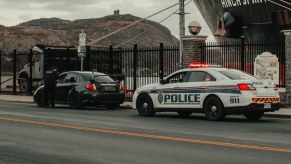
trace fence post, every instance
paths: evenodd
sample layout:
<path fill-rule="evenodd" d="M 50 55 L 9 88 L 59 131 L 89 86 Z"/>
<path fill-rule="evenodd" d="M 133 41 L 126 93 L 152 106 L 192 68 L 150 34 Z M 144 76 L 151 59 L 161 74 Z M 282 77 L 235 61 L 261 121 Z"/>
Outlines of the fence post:
<path fill-rule="evenodd" d="M 111 44 L 109 47 L 109 74 L 112 75 L 113 75 L 113 47 Z"/>
<path fill-rule="evenodd" d="M 133 59 L 133 75 L 134 73 L 133 77 L 134 75 L 133 80 L 134 90 L 138 89 L 137 88 L 137 61 L 138 49 L 137 44 L 134 44 L 134 51 L 133 56 L 134 54 Z"/>
<path fill-rule="evenodd" d="M 245 37 L 243 36 L 241 36 L 241 64 L 240 62 L 241 66 L 241 70 L 244 71 L 245 71 L 245 52 L 244 45 Z"/>
<path fill-rule="evenodd" d="M 164 73 L 164 64 L 163 66 L 164 62 L 164 48 L 163 43 L 160 43 L 159 50 L 159 73 L 160 79 L 163 79 Z"/>
<path fill-rule="evenodd" d="M 33 77 L 32 70 L 32 64 L 33 66 L 32 58 L 33 54 L 32 49 L 30 49 L 29 58 L 30 68 L 29 72 L 30 71 L 29 86 L 29 93 L 31 97 L 32 95 L 32 75 Z"/>
<path fill-rule="evenodd" d="M 85 55 L 84 61 L 85 69 L 83 70 L 88 71 L 92 71 L 91 64 L 91 55 L 90 46 L 86 46 L 86 57 Z"/>
<path fill-rule="evenodd" d="M 0 94 L 1 94 L 2 80 L 1 76 L 2 78 L 2 52 L 0 49 L 0 83 L 1 81 L 0 86 Z"/>
<path fill-rule="evenodd" d="M 13 95 L 16 95 L 16 49 L 14 49 L 13 58 Z"/>
<path fill-rule="evenodd" d="M 70 47 L 67 46 L 66 52 L 67 64 L 67 69 L 71 67 L 70 64 Z M 69 70 L 64 70 L 67 71 Z M 58 65 L 57 67 L 59 67 Z M 75 68 L 74 67 L 74 69 L 75 69 Z"/>

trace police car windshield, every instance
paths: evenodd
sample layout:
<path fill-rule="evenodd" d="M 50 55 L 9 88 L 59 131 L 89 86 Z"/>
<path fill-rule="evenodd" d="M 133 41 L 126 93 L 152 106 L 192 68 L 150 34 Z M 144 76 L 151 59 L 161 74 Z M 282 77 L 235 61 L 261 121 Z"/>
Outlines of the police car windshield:
<path fill-rule="evenodd" d="M 84 73 L 83 75 L 86 81 L 89 81 L 91 77 L 92 78 L 94 76 L 95 76 L 94 79 L 95 81 L 100 82 L 114 82 L 114 80 L 107 75 L 99 74 L 94 73 L 94 75 L 91 73 Z"/>
<path fill-rule="evenodd" d="M 217 71 L 219 72 L 226 76 L 232 80 L 256 80 L 258 79 L 253 76 L 244 72 L 238 70 L 230 69 L 228 70 L 221 70 Z"/>

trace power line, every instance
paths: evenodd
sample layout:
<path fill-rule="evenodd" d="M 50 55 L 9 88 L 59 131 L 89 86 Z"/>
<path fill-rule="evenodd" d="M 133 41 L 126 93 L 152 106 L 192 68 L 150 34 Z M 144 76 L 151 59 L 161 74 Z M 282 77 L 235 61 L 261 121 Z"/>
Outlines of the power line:
<path fill-rule="evenodd" d="M 168 7 L 153 14 L 145 18 L 144 18 L 137 20 L 134 22 L 124 27 L 117 30 L 102 37 L 97 39 L 96 40 L 86 44 L 89 45 L 90 45 L 106 38 L 121 31 L 137 24 L 143 21 L 144 20 L 156 15 L 161 13 L 179 4 L 180 3 L 177 3 L 173 5 Z"/>
<path fill-rule="evenodd" d="M 122 43 L 115 47 L 120 47 L 120 46 L 125 44 L 129 42 L 143 34 L 148 31 L 154 27 L 158 26 L 156 25 L 152 25 L 150 28 L 142 32 L 137 35 L 136 35 L 128 40 Z M 162 20 L 158 22 L 159 24 L 163 22 L 173 15 L 177 13 L 179 10 L 179 9 L 175 11 L 166 17 Z M 186 6 L 193 0 L 188 0 L 190 1 L 186 3 L 185 6 Z"/>
<path fill-rule="evenodd" d="M 291 10 L 291 8 L 288 7 L 278 3 L 271 0 L 267 0 L 270 2 L 282 7 L 287 9 L 290 10 Z M 289 4 L 288 2 L 281 0 L 281 1 L 286 3 Z"/>
<path fill-rule="evenodd" d="M 280 0 L 280 1 L 285 3 L 289 5 L 291 5 L 291 3 L 287 2 L 283 0 Z"/>

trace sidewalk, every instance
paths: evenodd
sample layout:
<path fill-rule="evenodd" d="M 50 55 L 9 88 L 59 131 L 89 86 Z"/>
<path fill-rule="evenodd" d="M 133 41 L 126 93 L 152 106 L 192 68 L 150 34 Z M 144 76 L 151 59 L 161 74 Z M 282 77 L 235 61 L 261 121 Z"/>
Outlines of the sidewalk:
<path fill-rule="evenodd" d="M 29 103 L 33 103 L 33 96 L 29 96 L 13 95 L 6 95 L 0 94 L 0 102 L 12 102 Z M 280 108 L 280 110 L 279 111 L 271 112 L 266 112 L 264 116 L 266 117 L 283 118 L 291 118 L 291 108 L 289 108 L 283 107 L 285 108 Z M 120 106 L 123 108 L 131 109 L 132 107 L 132 102 L 125 102 Z"/>

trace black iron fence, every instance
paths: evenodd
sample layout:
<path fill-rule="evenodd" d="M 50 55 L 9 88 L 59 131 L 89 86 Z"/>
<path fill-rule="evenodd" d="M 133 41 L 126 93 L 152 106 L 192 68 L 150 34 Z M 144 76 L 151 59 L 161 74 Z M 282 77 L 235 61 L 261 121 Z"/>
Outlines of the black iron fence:
<path fill-rule="evenodd" d="M 15 48 L 13 52 L 4 54 L 0 51 L 0 56 L 1 60 L 0 65 L 0 80 L 1 82 L 0 93 L 4 91 L 12 91 L 15 95 L 19 90 L 17 78 L 19 73 L 25 66 L 26 65 L 33 65 L 32 60 L 32 50 L 28 50 L 27 52 L 18 52 Z M 27 69 L 28 73 L 32 74 L 32 69 Z M 28 77 L 27 81 L 28 80 L 32 81 L 32 79 Z M 32 94 L 31 90 L 29 93 Z"/>
<path fill-rule="evenodd" d="M 88 71 L 96 71 L 106 73 L 116 79 L 122 79 L 125 93 L 127 98 L 131 98 L 134 91 L 137 88 L 146 84 L 159 82 L 161 78 L 177 70 L 179 61 L 179 46 L 165 46 L 161 43 L 158 47 L 142 47 L 135 45 L 129 48 L 113 48 L 112 46 L 103 48 L 97 47 L 87 47 L 86 55 L 84 58 L 84 66 L 83 70 Z M 280 64 L 279 87 L 285 87 L 285 45 L 284 41 L 254 41 L 246 43 L 243 39 L 238 42 L 205 43 L 200 46 L 201 54 L 201 63 L 206 64 L 222 65 L 223 67 L 232 68 L 243 70 L 254 75 L 254 62 L 256 57 L 262 53 L 267 51 L 277 55 Z M 17 52 L 16 50 L 8 54 L 0 54 L 1 58 L 0 75 L 1 85 L 12 89 L 14 95 L 19 92 L 18 77 L 26 64 L 35 66 L 35 61 L 39 60 L 33 55 L 32 49 L 25 52 Z M 81 70 L 80 58 L 75 47 L 67 47 L 51 46 L 49 47 L 41 47 L 44 53 L 43 70 L 46 70 L 53 65 L 57 66 L 60 72 L 72 70 Z M 38 68 L 26 70 L 27 74 L 29 75 L 41 68 L 41 63 Z M 34 77 L 29 76 L 27 80 L 31 83 L 36 80 Z M 32 86 L 28 85 L 29 93 L 32 94 Z"/>
<path fill-rule="evenodd" d="M 269 52 L 276 55 L 280 64 L 279 67 L 279 87 L 285 87 L 285 41 L 252 41 L 246 42 L 242 37 L 241 41 L 233 42 L 223 42 L 203 43 L 201 46 L 201 63 L 205 64 L 216 65 L 220 65 L 224 67 L 231 68 L 239 69 L 254 75 L 254 63 L 256 57 L 264 52 Z"/>
<path fill-rule="evenodd" d="M 86 55 L 84 58 L 84 63 L 83 70 L 88 71 L 96 71 L 108 74 L 117 80 L 117 79 L 122 80 L 125 92 L 127 98 L 131 98 L 133 93 L 136 88 L 146 84 L 158 82 L 162 77 L 178 69 L 179 57 L 179 50 L 177 46 L 165 46 L 161 43 L 158 47 L 139 47 L 137 44 L 130 48 L 114 48 L 111 46 L 106 48 L 94 47 L 87 47 Z M 31 95 L 34 89 L 32 83 L 42 79 L 44 72 L 49 69 L 52 65 L 57 66 L 60 72 L 76 70 L 81 70 L 81 60 L 78 56 L 77 49 L 74 47 L 50 46 L 44 47 L 46 46 L 37 45 L 43 52 L 43 59 L 35 54 L 31 49 L 26 52 L 21 53 L 14 49 L 14 52 L 7 54 L 1 54 L 0 71 L 1 84 L 0 91 L 1 93 L 1 88 L 5 87 L 5 90 L 12 89 L 13 94 L 17 94 L 21 91 L 18 82 L 22 79 L 27 81 L 26 87 Z M 41 78 L 36 78 L 36 71 L 42 74 Z M 34 66 L 33 68 L 28 66 Z"/>
<path fill-rule="evenodd" d="M 157 83 L 160 79 L 169 74 L 177 70 L 179 61 L 179 48 L 176 46 L 165 46 L 162 44 L 156 47 L 139 47 L 135 44 L 133 48 L 128 48 L 118 51 L 122 58 L 122 74 L 125 75 L 125 81 L 124 79 L 126 90 L 126 96 L 131 97 L 134 91 L 137 88 L 144 85 L 152 83 Z"/>

